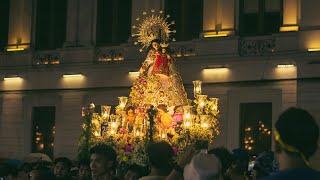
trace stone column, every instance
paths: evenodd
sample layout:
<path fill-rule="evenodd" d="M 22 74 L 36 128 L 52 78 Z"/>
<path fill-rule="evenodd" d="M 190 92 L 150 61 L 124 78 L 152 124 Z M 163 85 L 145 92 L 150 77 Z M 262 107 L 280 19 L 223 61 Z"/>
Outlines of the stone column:
<path fill-rule="evenodd" d="M 56 117 L 55 125 L 56 129 L 55 137 L 54 142 L 55 142 L 54 151 L 54 156 L 57 157 L 65 156 L 73 159 L 77 157 L 78 144 L 79 138 L 82 132 L 81 124 L 83 124 L 83 120 L 81 117 L 81 109 L 83 102 L 83 92 L 75 92 L 77 93 L 71 92 L 73 93 L 62 93 L 61 98 L 60 107 L 57 107 L 57 111 L 58 117 Z"/>
<path fill-rule="evenodd" d="M 232 0 L 204 0 L 203 11 L 203 30 L 202 37 L 206 37 L 225 36 L 233 34 L 234 34 L 235 25 L 234 20 L 235 15 L 234 12 L 235 2 Z"/>
<path fill-rule="evenodd" d="M 65 47 L 76 46 L 94 46 L 96 41 L 96 28 L 97 0 L 68 0 L 67 26 L 66 41 L 64 45 Z"/>
<path fill-rule="evenodd" d="M 79 0 L 68 0 L 67 11 L 67 15 L 66 34 L 66 40 L 64 44 L 64 46 L 76 46 L 77 44 L 79 34 L 78 29 L 78 20 L 79 4 Z"/>
<path fill-rule="evenodd" d="M 4 147 L 0 149 L 0 157 L 3 158 L 22 159 L 24 156 L 26 151 L 25 146 L 32 141 L 25 141 L 25 130 L 31 133 L 31 129 L 26 127 L 25 125 L 27 121 L 23 118 L 23 111 L 24 113 L 23 104 L 23 94 L 16 94 L 6 93 L 2 95 L 2 102 L 0 101 L 0 113 L 1 111 L 0 118 L 0 147 Z"/>
<path fill-rule="evenodd" d="M 22 48 L 26 49 L 30 48 L 31 39 L 32 15 L 32 7 L 33 1 L 31 0 L 10 0 L 10 10 L 9 21 L 8 42 L 8 47 L 6 48 Z"/>

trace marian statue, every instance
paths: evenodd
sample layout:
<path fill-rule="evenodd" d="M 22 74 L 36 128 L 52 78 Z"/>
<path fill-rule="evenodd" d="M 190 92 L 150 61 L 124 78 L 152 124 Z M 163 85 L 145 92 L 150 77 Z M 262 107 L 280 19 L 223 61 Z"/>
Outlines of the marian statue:
<path fill-rule="evenodd" d="M 141 52 L 146 48 L 146 56 L 139 71 L 139 75 L 133 84 L 133 86 L 129 96 L 130 96 L 129 104 L 136 107 L 145 107 L 149 105 L 156 107 L 161 104 L 171 107 L 186 105 L 187 103 L 187 98 L 181 78 L 176 66 L 174 57 L 170 53 L 169 43 L 171 39 L 170 34 L 176 32 L 171 30 L 169 26 L 175 22 L 167 23 L 166 21 L 168 17 L 163 18 L 161 12 L 160 15 L 153 15 L 146 17 L 138 27 L 134 26 L 132 27 L 137 30 L 137 34 L 132 34 L 137 37 L 136 45 L 142 45 Z"/>

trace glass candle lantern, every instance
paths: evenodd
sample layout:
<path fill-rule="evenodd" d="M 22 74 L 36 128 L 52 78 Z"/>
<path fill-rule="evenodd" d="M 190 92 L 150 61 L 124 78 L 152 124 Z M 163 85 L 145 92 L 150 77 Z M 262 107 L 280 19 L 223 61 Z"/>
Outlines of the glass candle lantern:
<path fill-rule="evenodd" d="M 167 137 L 167 131 L 164 129 L 160 129 L 159 134 L 160 139 L 166 139 Z"/>
<path fill-rule="evenodd" d="M 190 128 L 193 124 L 193 120 L 194 116 L 193 111 L 193 106 L 183 106 L 184 115 L 183 116 L 184 127 L 186 128 Z"/>
<path fill-rule="evenodd" d="M 201 89 L 202 81 L 198 80 L 194 80 L 196 81 L 193 81 L 194 87 L 194 96 L 196 99 L 198 95 L 201 95 L 202 91 Z"/>
<path fill-rule="evenodd" d="M 118 122 L 117 124 L 117 120 L 118 120 L 120 116 L 118 115 L 111 114 L 110 117 L 110 122 L 111 122 L 115 125 L 113 126 L 117 126 Z"/>
<path fill-rule="evenodd" d="M 93 128 L 94 132 L 94 135 L 98 137 L 99 136 L 101 136 L 101 123 L 103 123 L 99 121 L 99 117 L 98 113 L 92 113 L 91 122 L 94 129 Z"/>
<path fill-rule="evenodd" d="M 110 122 L 108 123 L 109 129 L 109 135 L 113 135 L 117 133 L 118 125 L 117 120 L 119 117 L 119 115 L 115 115 L 113 114 L 111 115 L 110 116 Z"/>
<path fill-rule="evenodd" d="M 191 128 L 193 125 L 193 121 L 194 115 L 191 115 L 191 117 L 187 119 L 184 119 L 184 128 L 187 129 Z"/>
<path fill-rule="evenodd" d="M 82 107 L 82 117 L 86 116 L 88 113 L 88 108 L 84 107 Z"/>
<path fill-rule="evenodd" d="M 128 99 L 128 97 L 120 96 L 122 97 L 118 97 L 119 101 L 119 106 L 121 109 L 122 110 L 123 110 L 127 103 Z"/>
<path fill-rule="evenodd" d="M 134 124 L 134 130 L 133 128 L 134 137 L 139 138 L 143 136 L 144 135 L 143 130 L 143 125 L 141 124 Z"/>
<path fill-rule="evenodd" d="M 211 115 L 200 115 L 200 123 L 202 128 L 209 128 L 210 126 Z"/>
<path fill-rule="evenodd" d="M 116 134 L 117 130 L 116 128 L 113 127 L 115 126 L 111 126 L 113 125 L 109 123 L 109 127 L 110 127 L 109 131 L 109 135 L 112 136 Z"/>
<path fill-rule="evenodd" d="M 110 114 L 111 106 L 103 106 L 105 105 L 101 106 L 101 110 L 102 118 L 103 118 L 106 123 L 109 119 Z"/>
<path fill-rule="evenodd" d="M 199 95 L 197 96 L 198 102 L 198 107 L 199 105 L 201 109 L 202 108 L 206 105 L 207 98 L 207 95 Z"/>
<path fill-rule="evenodd" d="M 190 119 L 191 117 L 192 114 L 193 116 L 193 106 L 183 106 L 183 111 L 184 117 L 182 118 L 186 119 Z"/>
<path fill-rule="evenodd" d="M 89 107 L 89 111 L 90 113 L 94 113 L 95 111 L 95 104 L 94 103 L 90 103 Z"/>
<path fill-rule="evenodd" d="M 219 113 L 218 108 L 218 103 L 219 99 L 217 98 L 209 98 L 210 104 L 210 109 L 212 114 L 215 115 Z"/>

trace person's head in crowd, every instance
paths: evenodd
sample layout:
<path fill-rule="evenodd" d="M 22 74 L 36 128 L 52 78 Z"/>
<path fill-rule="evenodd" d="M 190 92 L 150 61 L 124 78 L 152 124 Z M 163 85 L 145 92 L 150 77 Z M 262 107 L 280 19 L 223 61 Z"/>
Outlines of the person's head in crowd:
<path fill-rule="evenodd" d="M 277 171 L 277 163 L 275 163 L 274 155 L 272 151 L 265 151 L 258 155 L 259 156 L 255 159 L 254 163 L 252 176 L 253 178 L 253 180 L 260 179 L 269 176 Z"/>
<path fill-rule="evenodd" d="M 8 180 L 12 179 L 16 179 L 18 174 L 18 168 L 14 166 L 6 164 L 5 164 L 1 167 L 0 168 L 0 177 L 4 179 L 5 180 L 10 179 Z"/>
<path fill-rule="evenodd" d="M 91 175 L 92 179 L 95 179 L 103 177 L 110 177 L 114 176 L 115 170 L 117 166 L 117 159 L 116 161 L 117 156 L 116 151 L 111 147 L 107 145 L 103 144 L 100 144 L 95 146 L 90 149 L 90 163 Z"/>
<path fill-rule="evenodd" d="M 183 175 L 185 180 L 204 180 L 208 179 L 213 180 L 218 180 L 222 178 L 221 165 L 221 164 L 218 158 L 213 154 L 201 153 L 199 153 L 193 157 L 190 163 L 185 166 Z"/>
<path fill-rule="evenodd" d="M 224 174 L 231 165 L 233 160 L 233 157 L 230 151 L 227 149 L 223 147 L 217 147 L 219 148 L 215 148 L 208 151 L 209 154 L 213 154 L 220 160 L 222 167 L 222 173 Z"/>
<path fill-rule="evenodd" d="M 225 174 L 226 177 L 230 179 L 237 179 L 241 180 L 242 179 L 246 179 L 246 178 L 245 174 L 247 173 L 249 160 L 249 154 L 246 150 L 239 148 L 232 150 L 232 152 L 233 160 L 231 165 L 227 170 Z"/>
<path fill-rule="evenodd" d="M 33 168 L 32 164 L 30 163 L 24 163 L 21 168 L 21 171 L 24 171 L 26 173 L 30 172 Z"/>
<path fill-rule="evenodd" d="M 38 166 L 37 168 L 32 170 L 29 174 L 29 180 L 55 180 L 60 178 L 57 177 L 56 179 L 56 177 L 51 171 L 51 169 L 45 166 Z M 66 177 L 65 179 L 67 179 Z"/>
<path fill-rule="evenodd" d="M 173 165 L 173 159 L 174 153 L 172 147 L 167 142 L 163 141 L 159 142 L 153 143 L 148 146 L 146 150 L 150 162 L 151 168 L 151 174 L 153 170 L 158 170 L 156 171 L 161 173 L 157 175 L 168 175 L 172 169 Z"/>
<path fill-rule="evenodd" d="M 280 170 L 284 170 L 293 166 L 302 168 L 303 167 L 309 167 L 309 159 L 316 151 L 318 146 L 319 132 L 319 128 L 315 120 L 312 115 L 305 110 L 298 108 L 293 107 L 288 109 L 281 113 L 278 119 L 275 124 L 274 136 L 275 154 L 278 160 Z"/>
<path fill-rule="evenodd" d="M 78 168 L 78 179 L 81 180 L 87 180 L 91 179 L 90 161 L 89 159 L 82 159 L 79 161 Z"/>
<path fill-rule="evenodd" d="M 65 179 L 70 177 L 71 169 L 72 165 L 72 161 L 69 158 L 65 157 L 58 157 L 60 158 L 56 158 L 54 162 L 54 175 L 55 175 L 57 179 Z"/>
<path fill-rule="evenodd" d="M 140 176 L 141 178 L 143 174 L 142 169 L 143 171 L 142 167 L 136 164 L 131 164 L 133 165 L 129 165 L 125 174 L 124 177 L 125 180 L 136 180 L 140 178 Z"/>

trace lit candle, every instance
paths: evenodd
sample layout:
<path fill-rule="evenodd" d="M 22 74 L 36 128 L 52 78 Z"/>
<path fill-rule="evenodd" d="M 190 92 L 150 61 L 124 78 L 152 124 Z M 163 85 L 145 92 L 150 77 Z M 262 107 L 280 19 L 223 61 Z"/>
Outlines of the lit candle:
<path fill-rule="evenodd" d="M 120 107 L 123 108 L 125 107 L 125 104 L 124 103 L 120 103 Z"/>
<path fill-rule="evenodd" d="M 140 136 L 140 131 L 138 129 L 136 132 L 136 136 Z"/>
<path fill-rule="evenodd" d="M 194 81 L 193 80 L 194 88 L 194 97 L 197 97 L 197 95 L 201 94 L 201 89 L 202 81 L 198 80 Z"/>
<path fill-rule="evenodd" d="M 116 134 L 115 133 L 115 132 L 112 128 L 110 131 L 111 136 L 112 135 Z"/>
<path fill-rule="evenodd" d="M 161 137 L 164 139 L 166 138 L 166 134 L 164 133 L 163 132 Z"/>
<path fill-rule="evenodd" d="M 128 100 L 128 97 L 121 96 L 123 97 L 118 97 L 119 101 L 119 105 L 121 109 L 122 108 L 123 109 L 125 107 Z"/>
<path fill-rule="evenodd" d="M 211 109 L 213 110 L 211 111 L 217 111 L 218 108 L 217 105 L 213 105 Z"/>
<path fill-rule="evenodd" d="M 200 125 L 204 128 L 207 128 L 208 126 L 208 124 L 206 123 L 202 123 L 202 125 Z"/>
<path fill-rule="evenodd" d="M 116 127 L 116 122 L 112 122 L 111 125 L 111 127 Z"/>
<path fill-rule="evenodd" d="M 197 87 L 196 86 L 195 91 L 198 93 L 201 89 L 202 88 Z"/>
<path fill-rule="evenodd" d="M 200 106 L 202 107 L 206 104 L 203 102 L 204 101 L 200 102 Z"/>

